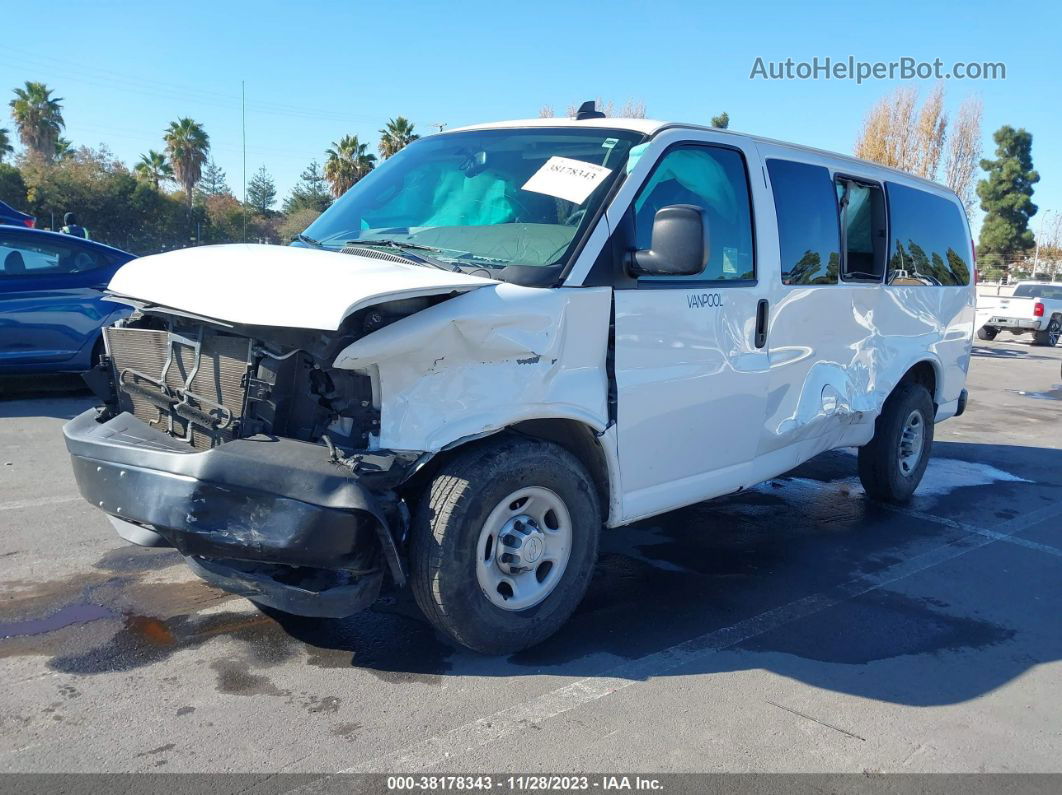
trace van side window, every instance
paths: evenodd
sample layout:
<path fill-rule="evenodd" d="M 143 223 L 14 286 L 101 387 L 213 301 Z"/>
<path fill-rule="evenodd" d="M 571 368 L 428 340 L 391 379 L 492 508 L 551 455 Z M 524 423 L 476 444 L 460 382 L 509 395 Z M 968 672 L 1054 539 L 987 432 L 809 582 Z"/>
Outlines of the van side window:
<path fill-rule="evenodd" d="M 841 214 L 843 253 L 841 277 L 847 281 L 881 281 L 885 271 L 886 249 L 886 217 L 884 197 L 880 188 L 843 177 L 838 177 L 836 182 L 837 196 Z"/>
<path fill-rule="evenodd" d="M 840 265 L 840 235 L 836 195 L 830 173 L 825 167 L 784 160 L 767 159 L 767 167 L 773 192 L 778 227 L 782 280 L 785 285 L 824 285 L 837 283 Z"/>
<path fill-rule="evenodd" d="M 703 209 L 709 256 L 704 272 L 690 276 L 676 277 L 641 276 L 641 280 L 750 280 L 755 278 L 750 196 L 745 165 L 740 153 L 732 149 L 702 145 L 691 145 L 672 149 L 659 162 L 634 201 L 635 244 L 638 249 L 650 249 L 652 227 L 656 212 L 665 207 L 678 204 L 694 205 Z"/>
<path fill-rule="evenodd" d="M 887 182 L 886 189 L 889 205 L 891 236 L 887 279 L 887 283 L 898 285 L 948 286 L 969 284 L 971 246 L 958 203 L 925 191 Z"/>

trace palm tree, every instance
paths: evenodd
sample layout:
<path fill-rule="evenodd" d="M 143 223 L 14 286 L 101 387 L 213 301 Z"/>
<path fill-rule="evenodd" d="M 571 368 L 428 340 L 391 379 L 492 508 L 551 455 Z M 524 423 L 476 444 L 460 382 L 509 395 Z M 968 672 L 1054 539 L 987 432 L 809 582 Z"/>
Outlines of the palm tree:
<path fill-rule="evenodd" d="M 381 136 L 378 148 L 381 156 L 385 159 L 391 157 L 410 143 L 421 137 L 414 133 L 414 125 L 401 115 L 394 119 L 390 119 L 384 129 L 379 130 Z"/>
<path fill-rule="evenodd" d="M 376 157 L 366 151 L 368 145 L 360 142 L 357 136 L 345 136 L 337 142 L 333 142 L 332 147 L 326 151 L 325 177 L 331 184 L 333 196 L 339 197 L 358 181 L 372 170 L 375 165 Z"/>
<path fill-rule="evenodd" d="M 201 176 L 202 167 L 206 161 L 210 146 L 209 137 L 201 125 L 190 118 L 183 117 L 170 124 L 164 134 L 166 149 L 175 178 L 185 190 L 189 209 L 192 207 L 193 191 Z"/>
<path fill-rule="evenodd" d="M 165 154 L 154 150 L 149 150 L 147 154 L 142 154 L 133 169 L 138 179 L 152 185 L 156 191 L 160 189 L 160 183 L 174 178 L 173 168 L 167 160 Z"/>
<path fill-rule="evenodd" d="M 62 98 L 51 97 L 51 90 L 42 82 L 25 81 L 24 88 L 14 88 L 16 98 L 9 102 L 21 141 L 31 152 L 47 161 L 51 161 L 55 154 L 56 141 L 65 125 L 62 115 Z"/>
<path fill-rule="evenodd" d="M 0 128 L 0 163 L 2 163 L 6 155 L 13 153 L 14 150 L 10 143 L 9 130 L 6 128 Z"/>
<path fill-rule="evenodd" d="M 55 146 L 55 156 L 56 160 L 60 161 L 72 159 L 75 152 L 73 144 L 69 139 L 60 136 L 56 139 Z"/>

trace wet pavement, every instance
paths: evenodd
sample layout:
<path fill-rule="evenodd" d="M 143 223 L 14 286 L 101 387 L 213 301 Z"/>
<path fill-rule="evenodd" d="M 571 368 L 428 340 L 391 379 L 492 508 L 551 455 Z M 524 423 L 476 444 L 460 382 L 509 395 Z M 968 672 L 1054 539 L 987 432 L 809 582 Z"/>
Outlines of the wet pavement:
<path fill-rule="evenodd" d="M 92 402 L 71 378 L 0 381 L 0 770 L 11 771 L 508 771 L 624 770 L 785 771 L 1061 771 L 1062 647 L 1062 350 L 1033 347 L 1019 340 L 978 344 L 971 364 L 969 412 L 938 427 L 933 460 L 915 502 L 901 510 L 870 504 L 861 492 L 851 451 L 833 451 L 747 493 L 687 508 L 603 535 L 599 564 L 583 606 L 560 634 L 538 647 L 500 660 L 454 650 L 437 640 L 406 592 L 390 592 L 368 612 L 345 620 L 309 620 L 265 612 L 196 580 L 174 552 L 125 546 L 104 518 L 78 497 L 58 429 Z"/>

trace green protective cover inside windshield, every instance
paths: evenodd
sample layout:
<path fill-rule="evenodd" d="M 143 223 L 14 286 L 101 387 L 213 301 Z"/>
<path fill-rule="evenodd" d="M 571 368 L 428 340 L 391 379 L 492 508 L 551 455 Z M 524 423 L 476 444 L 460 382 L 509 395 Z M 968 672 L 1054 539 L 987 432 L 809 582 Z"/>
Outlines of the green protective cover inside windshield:
<path fill-rule="evenodd" d="M 510 196 L 517 187 L 497 174 L 485 172 L 469 178 L 456 171 L 448 171 L 439 175 L 431 205 L 432 212 L 421 225 L 430 227 L 471 225 L 471 226 L 500 224 L 514 222 L 516 214 L 516 205 Z"/>

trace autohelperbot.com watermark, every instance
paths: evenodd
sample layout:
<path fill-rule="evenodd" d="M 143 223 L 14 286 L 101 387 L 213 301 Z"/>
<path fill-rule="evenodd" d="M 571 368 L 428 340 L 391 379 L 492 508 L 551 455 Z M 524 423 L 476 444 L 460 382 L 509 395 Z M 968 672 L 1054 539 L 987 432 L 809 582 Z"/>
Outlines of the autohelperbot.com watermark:
<path fill-rule="evenodd" d="M 925 61 L 907 55 L 891 61 L 865 61 L 850 55 L 844 58 L 822 57 L 816 56 L 808 60 L 785 59 L 775 60 L 756 57 L 749 75 L 749 79 L 778 80 L 853 80 L 858 84 L 871 80 L 1005 80 L 1007 69 L 1005 63 L 996 61 L 960 61 L 945 63 L 940 57 Z"/>

